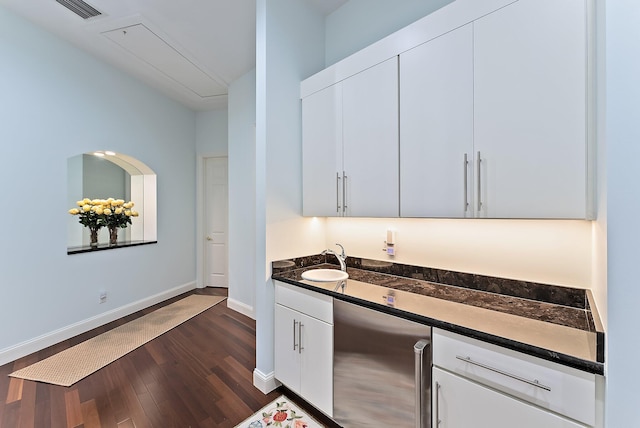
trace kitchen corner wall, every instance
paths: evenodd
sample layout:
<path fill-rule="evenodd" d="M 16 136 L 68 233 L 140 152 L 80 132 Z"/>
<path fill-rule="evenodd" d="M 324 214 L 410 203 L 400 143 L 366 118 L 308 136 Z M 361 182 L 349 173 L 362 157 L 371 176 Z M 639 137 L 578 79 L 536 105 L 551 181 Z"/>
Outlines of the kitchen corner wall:
<path fill-rule="evenodd" d="M 605 94 L 598 103 L 604 104 L 605 114 L 604 124 L 606 164 L 606 231 L 608 320 L 607 339 L 607 366 L 606 427 L 640 427 L 639 393 L 640 373 L 636 357 L 640 352 L 640 342 L 638 338 L 640 289 L 638 282 L 640 227 L 638 216 L 640 209 L 640 169 L 637 164 L 640 157 L 640 129 L 636 123 L 640 113 L 640 58 L 637 41 L 640 37 L 640 7 L 636 1 L 603 1 L 607 11 L 598 16 L 605 21 L 603 38 L 606 44 L 604 51 L 606 60 Z"/>
<path fill-rule="evenodd" d="M 255 170 L 256 195 L 255 264 L 256 268 L 255 289 L 255 310 L 257 325 L 256 338 L 257 342 L 256 373 L 258 377 L 268 377 L 273 374 L 274 302 L 274 289 L 271 279 L 270 261 L 277 258 L 286 258 L 321 250 L 324 245 L 324 231 L 321 222 L 301 217 L 302 194 L 300 81 L 324 67 L 324 18 L 304 2 L 297 0 L 257 0 L 256 119 Z"/>
<path fill-rule="evenodd" d="M 229 143 L 228 147 L 229 225 L 228 253 L 229 257 L 229 305 L 244 308 L 244 312 L 254 317 L 256 273 L 252 267 L 256 266 L 256 216 L 255 135 L 256 107 L 256 71 L 252 70 L 233 82 L 229 87 L 228 104 L 228 114 L 229 120 L 228 129 Z"/>
<path fill-rule="evenodd" d="M 174 102 L 137 80 L 111 67 L 0 6 L 0 103 L 2 158 L 0 173 L 4 206 L 0 217 L 4 232 L 0 241 L 0 302 L 0 364 L 61 340 L 125 314 L 137 305 L 175 293 L 194 288 L 195 280 L 195 113 Z M 157 175 L 158 244 L 67 256 L 67 209 L 67 158 L 95 150 L 112 150 L 133 156 L 152 168 Z M 99 292 L 102 288 L 108 292 L 108 302 L 99 305 Z"/>

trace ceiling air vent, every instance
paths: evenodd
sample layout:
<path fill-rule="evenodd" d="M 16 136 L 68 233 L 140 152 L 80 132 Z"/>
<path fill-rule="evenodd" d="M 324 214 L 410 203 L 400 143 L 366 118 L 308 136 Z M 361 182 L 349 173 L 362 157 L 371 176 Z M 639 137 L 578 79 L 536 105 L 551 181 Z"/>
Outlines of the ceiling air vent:
<path fill-rule="evenodd" d="M 86 19 L 98 16 L 103 14 L 97 10 L 93 7 L 87 3 L 81 0 L 56 0 L 57 2 L 73 12 L 82 18 Z"/>

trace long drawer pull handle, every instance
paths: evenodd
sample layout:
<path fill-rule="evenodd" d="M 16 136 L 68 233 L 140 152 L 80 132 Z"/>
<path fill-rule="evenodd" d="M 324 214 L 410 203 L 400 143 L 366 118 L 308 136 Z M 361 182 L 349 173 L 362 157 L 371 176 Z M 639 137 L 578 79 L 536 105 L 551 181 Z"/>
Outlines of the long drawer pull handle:
<path fill-rule="evenodd" d="M 551 388 L 542 384 L 537 380 L 532 381 L 518 376 L 501 370 L 472 360 L 470 357 L 463 357 L 457 355 L 456 358 L 460 360 L 480 367 L 494 372 L 511 378 L 528 384 L 545 390 L 550 392 Z"/>

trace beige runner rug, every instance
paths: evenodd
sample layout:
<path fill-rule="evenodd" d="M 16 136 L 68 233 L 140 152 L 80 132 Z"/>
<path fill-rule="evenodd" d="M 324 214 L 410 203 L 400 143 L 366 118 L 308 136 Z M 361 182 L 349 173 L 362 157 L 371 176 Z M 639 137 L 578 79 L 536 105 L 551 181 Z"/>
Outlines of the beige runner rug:
<path fill-rule="evenodd" d="M 89 375 L 166 332 L 224 300 L 226 297 L 193 294 L 141 317 L 58 353 L 48 358 L 11 373 L 9 376 L 64 386 L 69 386 Z"/>

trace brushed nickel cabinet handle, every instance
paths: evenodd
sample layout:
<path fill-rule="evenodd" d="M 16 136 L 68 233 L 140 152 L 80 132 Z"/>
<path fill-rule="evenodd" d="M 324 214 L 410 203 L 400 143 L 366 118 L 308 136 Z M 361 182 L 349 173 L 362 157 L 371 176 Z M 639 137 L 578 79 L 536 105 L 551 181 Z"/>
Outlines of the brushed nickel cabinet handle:
<path fill-rule="evenodd" d="M 477 153 L 477 196 L 478 198 L 477 211 L 480 212 L 482 208 L 481 186 L 481 155 L 479 150 Z"/>
<path fill-rule="evenodd" d="M 340 203 L 339 193 L 340 181 L 340 177 L 338 172 L 336 172 L 336 199 L 337 209 L 337 213 L 340 213 L 341 208 Z"/>
<path fill-rule="evenodd" d="M 302 322 L 299 322 L 298 325 L 298 348 L 299 354 L 301 354 L 303 349 L 304 349 L 302 345 L 302 329 L 303 325 Z"/>
<path fill-rule="evenodd" d="M 293 323 L 293 350 L 295 351 L 297 348 L 298 347 L 296 343 L 296 330 L 297 322 L 294 318 Z"/>
<path fill-rule="evenodd" d="M 468 155 L 466 152 L 464 155 L 463 169 L 464 173 L 463 172 L 464 182 L 464 210 L 465 214 L 467 212 L 469 208 L 468 197 Z"/>
<path fill-rule="evenodd" d="M 345 172 L 343 170 L 343 180 L 342 184 L 343 188 L 343 212 L 345 216 L 346 215 L 347 203 L 346 197 L 347 199 L 346 193 L 347 187 L 346 189 L 347 183 L 347 176 Z"/>
<path fill-rule="evenodd" d="M 485 364 L 474 361 L 469 357 L 456 356 L 457 359 L 482 368 L 525 383 L 536 387 L 550 392 L 551 388 L 547 386 L 542 384 L 537 380 L 532 380 L 526 379 L 521 377 L 487 365 Z"/>

